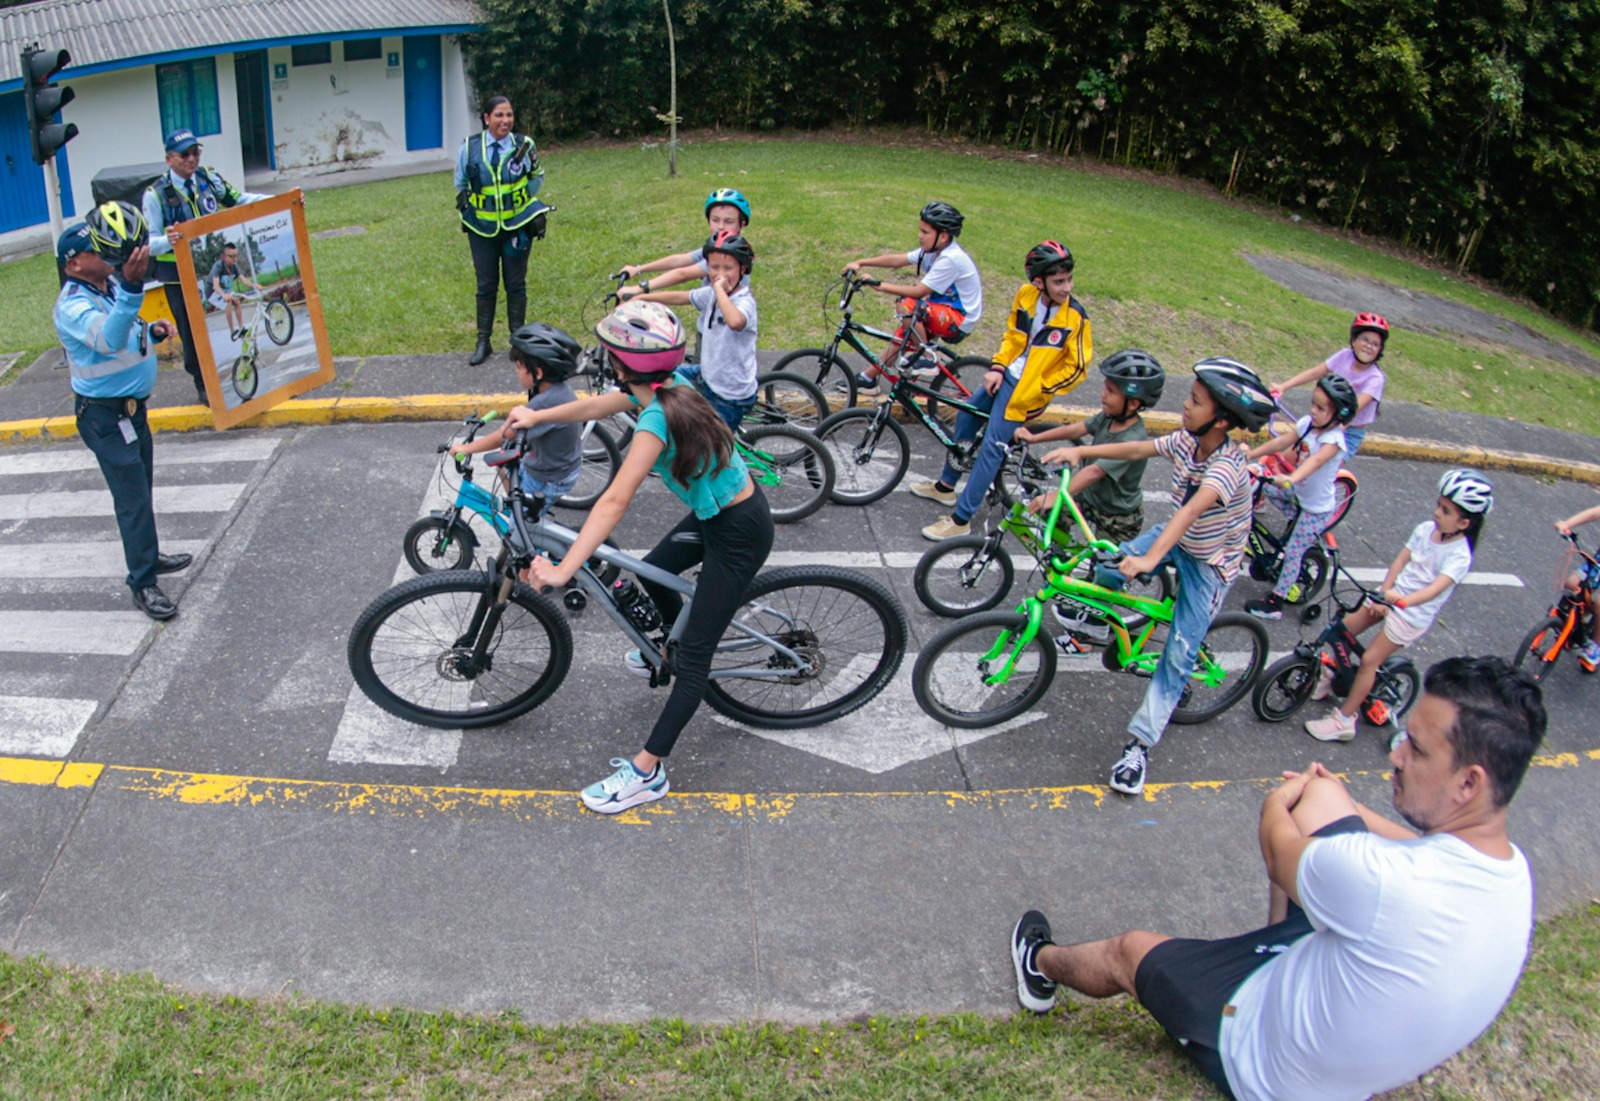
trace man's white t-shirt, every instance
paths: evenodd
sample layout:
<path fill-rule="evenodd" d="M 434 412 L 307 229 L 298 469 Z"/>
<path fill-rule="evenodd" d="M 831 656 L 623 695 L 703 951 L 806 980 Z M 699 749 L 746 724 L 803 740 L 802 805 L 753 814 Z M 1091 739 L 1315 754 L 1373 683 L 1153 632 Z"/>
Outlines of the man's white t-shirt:
<path fill-rule="evenodd" d="M 1316 454 L 1324 445 L 1333 444 L 1340 452 L 1296 485 L 1296 497 L 1302 509 L 1309 512 L 1320 513 L 1331 512 L 1335 505 L 1334 482 L 1349 452 L 1342 427 L 1334 423 L 1324 430 L 1313 430 L 1310 416 L 1299 418 L 1295 429 L 1307 451 L 1307 458 Z"/>
<path fill-rule="evenodd" d="M 957 242 L 952 242 L 937 253 L 929 254 L 919 247 L 906 254 L 907 260 L 917 272 L 918 281 L 932 289 L 931 301 L 953 306 L 966 316 L 960 328 L 964 332 L 972 332 L 981 316 L 983 307 L 983 293 L 981 279 L 973 261 Z"/>
<path fill-rule="evenodd" d="M 1429 585 L 1442 574 L 1450 576 L 1454 583 L 1437 598 L 1415 606 L 1392 609 L 1388 614 L 1396 615 L 1416 632 L 1427 629 L 1470 571 L 1473 559 L 1471 549 L 1463 535 L 1441 542 L 1435 542 L 1432 537 L 1437 525 L 1430 520 L 1416 526 L 1406 545 L 1411 557 L 1396 579 L 1395 589 L 1404 596 L 1414 593 Z"/>
<path fill-rule="evenodd" d="M 1400 842 L 1364 832 L 1317 839 L 1305 850 L 1297 870 L 1298 894 L 1315 930 L 1252 974 L 1233 995 L 1234 1016 L 1223 1018 L 1220 1055 L 1238 1101 L 1293 1098 L 1297 1101 L 1347 1101 L 1402 1085 L 1462 1050 L 1490 1024 L 1511 994 L 1524 965 L 1533 921 L 1532 877 L 1524 855 L 1514 847 L 1510 860 L 1492 859 L 1449 833 Z"/>

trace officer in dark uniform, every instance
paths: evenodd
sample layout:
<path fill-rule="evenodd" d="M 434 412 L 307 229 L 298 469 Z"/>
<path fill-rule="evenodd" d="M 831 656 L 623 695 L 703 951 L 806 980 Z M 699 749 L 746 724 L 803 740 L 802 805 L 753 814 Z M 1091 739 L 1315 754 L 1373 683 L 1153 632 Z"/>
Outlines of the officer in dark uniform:
<path fill-rule="evenodd" d="M 158 371 L 153 344 L 168 338 L 173 327 L 163 320 L 148 325 L 139 318 L 149 260 L 148 238 L 141 213 L 128 203 L 108 202 L 91 213 L 87 221 L 67 229 L 58 240 L 58 259 L 65 279 L 54 310 L 55 325 L 65 351 L 75 398 L 75 416 L 80 437 L 95 455 L 112 496 L 134 603 L 153 619 L 166 620 L 177 614 L 177 607 L 157 584 L 157 575 L 181 571 L 192 563 L 189 554 L 161 555 L 153 508 L 153 444 L 147 421 L 146 403 Z"/>
<path fill-rule="evenodd" d="M 166 287 L 167 300 L 183 344 L 184 366 L 194 382 L 200 404 L 209 404 L 174 251 L 166 233 L 167 227 L 244 203 L 263 200 L 268 196 L 244 192 L 227 182 L 214 168 L 201 166 L 199 160 L 202 148 L 193 131 L 178 128 L 167 135 L 165 142 L 167 171 L 148 188 L 143 197 L 143 215 L 150 234 L 149 250 L 155 261 L 155 275 Z"/>
<path fill-rule="evenodd" d="M 477 344 L 468 364 L 476 366 L 488 359 L 502 272 L 506 291 L 508 328 L 512 334 L 523 326 L 526 309 L 526 272 L 532 239 L 543 239 L 547 212 L 552 209 L 534 198 L 545 178 L 533 139 L 513 132 L 514 110 L 506 96 L 493 96 L 487 101 L 481 116 L 485 130 L 466 139 L 458 155 L 455 175 L 456 205 L 469 240 L 476 278 Z"/>

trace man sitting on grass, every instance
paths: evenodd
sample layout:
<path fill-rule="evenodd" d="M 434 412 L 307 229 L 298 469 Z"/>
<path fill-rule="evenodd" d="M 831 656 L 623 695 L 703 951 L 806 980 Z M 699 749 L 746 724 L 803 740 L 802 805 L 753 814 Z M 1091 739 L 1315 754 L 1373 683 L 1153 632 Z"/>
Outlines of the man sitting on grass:
<path fill-rule="evenodd" d="M 1139 930 L 1101 941 L 1057 947 L 1043 914 L 1029 910 L 1013 930 L 1013 956 L 1021 1004 L 1037 1013 L 1049 1011 L 1059 984 L 1093 997 L 1132 993 L 1230 1099 L 1354 1100 L 1407 1083 L 1464 1048 L 1489 1025 L 1512 993 L 1525 961 L 1532 921 L 1532 884 L 1526 858 L 1506 837 L 1506 810 L 1545 731 L 1546 719 L 1537 685 L 1499 658 L 1459 658 L 1442 661 L 1427 671 L 1423 693 L 1390 753 L 1394 808 L 1420 835 L 1353 801 L 1341 781 L 1320 765 L 1292 774 L 1266 798 L 1260 818 L 1260 842 L 1271 884 L 1270 925 L 1251 933 L 1215 941 L 1177 939 Z"/>

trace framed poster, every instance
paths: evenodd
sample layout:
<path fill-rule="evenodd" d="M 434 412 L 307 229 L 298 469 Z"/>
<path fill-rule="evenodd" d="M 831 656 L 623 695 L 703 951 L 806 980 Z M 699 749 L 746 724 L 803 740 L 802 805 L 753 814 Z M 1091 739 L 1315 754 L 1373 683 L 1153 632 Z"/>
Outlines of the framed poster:
<path fill-rule="evenodd" d="M 227 429 L 290 398 L 334 380 L 334 365 L 311 261 L 310 239 L 305 225 L 303 192 L 296 190 L 263 201 L 235 206 L 169 228 L 197 351 L 216 428 Z"/>

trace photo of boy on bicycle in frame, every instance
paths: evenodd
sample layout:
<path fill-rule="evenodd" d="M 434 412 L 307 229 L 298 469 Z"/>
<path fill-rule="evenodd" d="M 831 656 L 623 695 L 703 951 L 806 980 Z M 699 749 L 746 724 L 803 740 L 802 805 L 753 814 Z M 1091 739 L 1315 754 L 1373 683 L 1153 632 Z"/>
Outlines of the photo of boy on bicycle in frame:
<path fill-rule="evenodd" d="M 185 247 L 175 249 L 190 318 L 205 319 L 191 328 L 216 428 L 229 428 L 288 399 L 333 380 L 334 368 L 312 266 L 301 191 L 297 190 L 265 201 L 224 210 L 174 227 Z"/>

